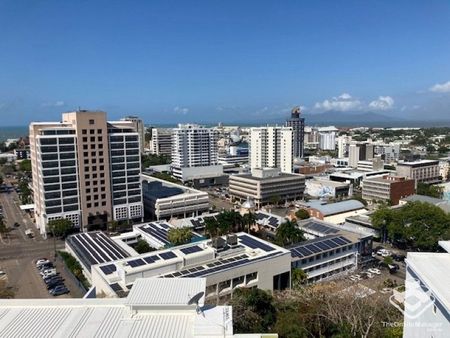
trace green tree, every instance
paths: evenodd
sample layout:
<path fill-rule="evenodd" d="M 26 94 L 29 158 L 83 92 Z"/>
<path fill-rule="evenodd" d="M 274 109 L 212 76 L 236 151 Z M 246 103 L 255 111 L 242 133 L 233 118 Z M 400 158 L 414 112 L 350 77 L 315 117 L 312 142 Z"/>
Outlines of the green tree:
<path fill-rule="evenodd" d="M 296 223 L 291 221 L 287 221 L 280 225 L 277 229 L 275 238 L 278 245 L 282 246 L 286 246 L 294 244 L 305 240 L 303 233 L 298 227 Z"/>
<path fill-rule="evenodd" d="M 281 201 L 281 197 L 278 195 L 274 195 L 270 197 L 270 203 L 274 205 L 278 205 Z"/>
<path fill-rule="evenodd" d="M 171 228 L 168 233 L 168 239 L 172 244 L 176 246 L 186 244 L 190 242 L 192 238 L 192 232 L 190 228 L 185 227 L 183 228 Z"/>
<path fill-rule="evenodd" d="M 393 264 L 393 258 L 389 256 L 385 257 L 384 257 L 383 261 L 385 264 L 389 264 L 389 265 Z"/>
<path fill-rule="evenodd" d="M 233 293 L 233 297 L 231 304 L 233 307 L 233 316 L 234 314 L 233 324 L 235 332 L 243 333 L 266 332 L 270 332 L 273 325 L 276 321 L 276 310 L 273 298 L 271 294 L 260 289 L 255 288 L 253 289 L 238 289 Z"/>
<path fill-rule="evenodd" d="M 154 250 L 145 240 L 139 239 L 137 243 L 134 248 L 135 248 L 136 252 L 137 252 L 140 254 L 146 253 Z"/>
<path fill-rule="evenodd" d="M 298 209 L 300 210 L 296 211 L 295 215 L 297 219 L 301 220 L 310 218 L 310 216 L 307 210 L 305 209 Z"/>
<path fill-rule="evenodd" d="M 206 217 L 204 218 L 205 226 L 205 233 L 207 233 L 208 234 L 210 238 L 215 238 L 218 234 L 218 224 L 217 219 L 216 219 L 213 217 Z"/>
<path fill-rule="evenodd" d="M 291 272 L 292 274 L 292 279 L 291 277 L 292 283 L 292 288 L 294 289 L 298 289 L 302 287 L 306 282 L 308 277 L 306 272 L 300 268 L 293 268 Z"/>
<path fill-rule="evenodd" d="M 422 195 L 428 196 L 436 198 L 442 198 L 443 193 L 444 189 L 443 187 L 434 185 L 431 185 L 424 183 L 419 182 L 417 186 L 417 194 Z"/>
<path fill-rule="evenodd" d="M 31 160 L 25 159 L 20 162 L 19 167 L 20 171 L 25 172 L 31 172 L 32 169 L 31 164 Z"/>
<path fill-rule="evenodd" d="M 243 215 L 243 219 L 242 220 L 244 225 L 244 229 L 247 233 L 249 231 L 250 227 L 256 223 L 256 217 L 254 213 L 250 212 L 248 213 Z"/>
<path fill-rule="evenodd" d="M 22 204 L 27 204 L 30 202 L 31 198 L 31 191 L 29 187 L 28 182 L 26 179 L 21 179 L 18 184 L 19 192 Z"/>
<path fill-rule="evenodd" d="M 48 224 L 48 228 L 50 232 L 51 233 L 56 237 L 65 237 L 73 227 L 72 223 L 69 219 L 63 218 L 59 219 L 57 219 L 49 221 Z"/>

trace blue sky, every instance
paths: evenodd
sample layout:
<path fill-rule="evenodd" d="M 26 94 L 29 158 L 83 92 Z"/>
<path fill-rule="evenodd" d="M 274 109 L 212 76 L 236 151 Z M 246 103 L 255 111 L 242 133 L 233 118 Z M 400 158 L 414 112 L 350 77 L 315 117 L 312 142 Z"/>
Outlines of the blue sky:
<path fill-rule="evenodd" d="M 450 119 L 450 1 L 156 1 L 38 1 L 0 0 L 0 125 L 24 125 L 33 120 L 57 120 L 61 112 L 78 108 L 106 110 L 112 119 L 128 114 L 140 114 L 146 123 L 271 121 L 282 120 L 293 105 L 302 105 L 306 114 L 314 114 L 329 110 L 342 111 L 375 111 L 389 115 L 409 118 Z"/>

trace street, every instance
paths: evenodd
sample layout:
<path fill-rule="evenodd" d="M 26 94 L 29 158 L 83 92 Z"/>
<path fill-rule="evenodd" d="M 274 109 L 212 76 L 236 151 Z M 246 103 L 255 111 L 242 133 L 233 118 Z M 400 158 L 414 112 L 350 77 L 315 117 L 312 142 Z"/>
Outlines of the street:
<path fill-rule="evenodd" d="M 10 232 L 1 236 L 0 241 L 0 270 L 5 271 L 7 275 L 7 281 L 9 286 L 13 287 L 15 294 L 15 298 L 52 298 L 47 291 L 46 287 L 35 266 L 36 259 L 46 257 L 54 262 L 57 270 L 66 281 L 65 282 L 71 292 L 69 295 L 64 295 L 59 297 L 82 297 L 82 292 L 67 274 L 63 267 L 63 262 L 54 260 L 55 246 L 57 250 L 64 249 L 64 241 L 58 240 L 55 241 L 51 238 L 47 240 L 43 239 L 27 213 L 19 209 L 19 196 L 14 192 L 8 193 L 0 193 L 0 202 L 3 208 L 3 212 L 5 224 L 12 229 Z M 34 233 L 34 237 L 30 238 L 24 234 L 27 229 L 32 229 Z M 15 222 L 19 223 L 20 227 L 14 227 Z"/>

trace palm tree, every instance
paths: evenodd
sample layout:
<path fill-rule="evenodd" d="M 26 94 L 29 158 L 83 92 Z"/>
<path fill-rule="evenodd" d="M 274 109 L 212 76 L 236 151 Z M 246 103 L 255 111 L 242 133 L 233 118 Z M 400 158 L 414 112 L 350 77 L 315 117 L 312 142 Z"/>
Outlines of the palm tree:
<path fill-rule="evenodd" d="M 297 226 L 295 222 L 287 221 L 282 224 L 277 228 L 276 235 L 276 241 L 280 246 L 285 246 L 300 242 L 305 240 L 303 233 Z"/>
<path fill-rule="evenodd" d="M 248 212 L 250 213 L 245 214 L 243 217 L 244 230 L 247 232 L 249 232 L 251 226 L 255 224 L 256 222 L 256 217 L 254 213 Z"/>

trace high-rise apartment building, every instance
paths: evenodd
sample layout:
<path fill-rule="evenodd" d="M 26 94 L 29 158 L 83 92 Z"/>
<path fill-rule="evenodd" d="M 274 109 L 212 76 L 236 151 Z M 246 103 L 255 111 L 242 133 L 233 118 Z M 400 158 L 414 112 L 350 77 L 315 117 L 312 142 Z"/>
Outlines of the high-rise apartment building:
<path fill-rule="evenodd" d="M 358 161 L 362 160 L 363 161 L 372 159 L 374 156 L 374 147 L 372 144 L 366 143 L 352 143 L 349 147 L 349 166 L 355 168 L 358 166 Z"/>
<path fill-rule="evenodd" d="M 319 149 L 324 150 L 330 150 L 334 151 L 336 147 L 336 132 L 338 131 L 334 126 L 331 126 L 327 127 L 322 127 L 318 128 L 319 136 Z"/>
<path fill-rule="evenodd" d="M 294 107 L 291 112 L 291 118 L 286 121 L 286 126 L 292 128 L 293 136 L 293 156 L 296 158 L 302 158 L 304 155 L 304 146 L 305 122 L 304 118 L 300 117 L 301 111 L 299 107 Z"/>
<path fill-rule="evenodd" d="M 184 181 L 194 178 L 195 174 L 201 175 L 204 172 L 207 176 L 215 173 L 222 174 L 223 172 L 222 166 L 218 165 L 218 131 L 212 128 L 208 128 L 194 124 L 179 124 L 178 128 L 174 128 L 172 134 L 172 175 Z"/>
<path fill-rule="evenodd" d="M 293 131 L 291 127 L 265 127 L 251 128 L 250 133 L 250 141 L 249 145 L 250 157 L 250 163 L 251 169 L 278 168 L 284 173 L 293 173 Z"/>
<path fill-rule="evenodd" d="M 152 128 L 151 132 L 150 149 L 150 153 L 157 155 L 164 155 L 170 157 L 172 152 L 172 129 L 160 128 Z"/>
<path fill-rule="evenodd" d="M 142 195 L 140 180 L 140 152 L 139 135 L 132 121 L 107 122 L 105 112 L 81 110 L 62 114 L 62 122 L 39 122 L 30 124 L 30 150 L 32 166 L 35 221 L 42 234 L 46 234 L 48 222 L 55 219 L 66 218 L 72 220 L 73 226 L 84 230 L 103 227 L 110 220 L 141 219 L 143 214 Z"/>

